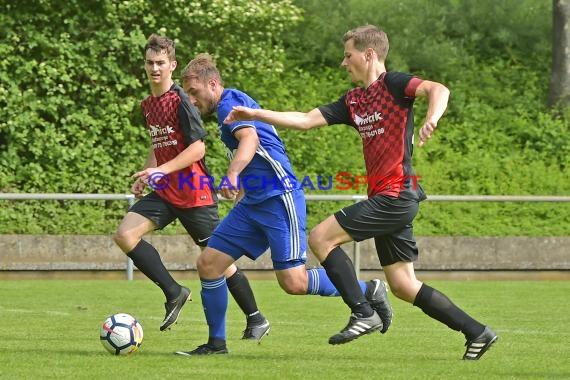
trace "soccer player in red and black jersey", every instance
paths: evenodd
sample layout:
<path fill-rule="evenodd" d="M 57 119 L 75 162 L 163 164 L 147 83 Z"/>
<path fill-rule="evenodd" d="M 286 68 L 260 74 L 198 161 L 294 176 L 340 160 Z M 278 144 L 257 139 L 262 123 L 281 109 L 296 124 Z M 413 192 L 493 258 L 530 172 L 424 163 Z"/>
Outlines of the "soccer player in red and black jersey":
<path fill-rule="evenodd" d="M 478 360 L 497 339 L 497 335 L 489 328 L 469 316 L 442 293 L 417 279 L 415 275 L 413 263 L 419 256 L 413 233 L 412 223 L 419 209 L 419 202 L 426 198 L 412 169 L 412 157 L 414 133 L 413 103 L 416 97 L 428 97 L 428 108 L 426 118 L 419 132 L 421 147 L 432 135 L 447 106 L 449 91 L 444 85 L 405 73 L 387 71 L 385 65 L 389 44 L 386 34 L 373 25 L 366 25 L 347 32 L 344 36 L 344 58 L 341 64 L 349 73 L 353 82 L 362 85 L 349 91 L 337 101 L 314 109 L 308 113 L 296 112 L 283 112 L 237 107 L 226 117 L 226 122 L 255 119 L 287 128 L 303 130 L 335 124 L 345 124 L 354 127 L 361 137 L 368 179 L 368 199 L 343 209 L 326 219 L 313 229 L 309 237 L 309 244 L 353 313 L 346 328 L 331 338 L 331 342 L 339 342 L 339 337 L 361 334 L 358 323 L 373 313 L 356 284 L 354 269 L 346 270 L 347 255 L 339 246 L 344 243 L 374 238 L 378 256 L 391 290 L 397 297 L 418 307 L 426 314 L 465 335 L 467 348 L 463 358 L 469 360 Z"/>
<path fill-rule="evenodd" d="M 142 239 L 145 234 L 156 229 L 161 229 L 178 219 L 198 246 L 205 247 L 213 231 L 219 222 L 217 198 L 213 190 L 201 182 L 209 175 L 204 162 L 205 148 L 204 139 L 206 132 L 203 128 L 199 112 L 191 103 L 181 87 L 172 82 L 172 74 L 176 67 L 175 48 L 173 41 L 168 38 L 152 34 L 149 38 L 144 49 L 145 69 L 150 84 L 151 94 L 141 102 L 141 107 L 152 143 L 144 169 L 134 174 L 135 181 L 130 190 L 141 200 L 133 205 L 120 224 L 114 237 L 115 241 L 139 270 L 162 289 L 166 298 L 164 319 L 159 330 L 164 331 L 177 321 L 181 309 L 191 294 L 190 290 L 175 281 L 164 265 L 158 252 L 152 245 Z M 225 272 L 228 288 L 247 318 L 247 324 L 243 339 L 259 340 L 269 331 L 269 323 L 259 311 L 248 280 L 245 274 L 232 265 Z M 146 185 L 154 191 L 142 196 Z"/>

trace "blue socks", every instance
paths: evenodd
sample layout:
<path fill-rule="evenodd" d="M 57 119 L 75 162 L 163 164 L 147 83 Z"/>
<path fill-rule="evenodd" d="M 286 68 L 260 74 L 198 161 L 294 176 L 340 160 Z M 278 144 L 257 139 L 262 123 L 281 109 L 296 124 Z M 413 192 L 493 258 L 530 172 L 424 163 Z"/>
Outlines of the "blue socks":
<path fill-rule="evenodd" d="M 204 312 L 209 329 L 209 339 L 221 340 L 225 342 L 226 338 L 226 315 L 228 304 L 228 290 L 225 277 L 224 276 L 213 280 L 201 279 L 201 295 Z M 308 285 L 307 294 L 325 296 L 341 296 L 329 278 L 324 268 L 307 269 L 308 277 Z M 363 280 L 358 282 L 363 295 L 366 290 L 366 284 Z"/>
<path fill-rule="evenodd" d="M 308 277 L 308 287 L 307 294 L 317 295 L 324 296 L 340 296 L 340 294 L 331 281 L 328 276 L 324 268 L 317 268 L 313 269 L 307 269 Z M 363 281 L 358 281 L 363 294 L 365 293 L 366 289 L 366 283 Z"/>
<path fill-rule="evenodd" d="M 228 304 L 228 290 L 225 277 L 221 277 L 213 280 L 201 279 L 201 295 L 204 312 L 209 329 L 209 339 L 213 338 L 217 339 L 226 340 L 226 315 Z"/>

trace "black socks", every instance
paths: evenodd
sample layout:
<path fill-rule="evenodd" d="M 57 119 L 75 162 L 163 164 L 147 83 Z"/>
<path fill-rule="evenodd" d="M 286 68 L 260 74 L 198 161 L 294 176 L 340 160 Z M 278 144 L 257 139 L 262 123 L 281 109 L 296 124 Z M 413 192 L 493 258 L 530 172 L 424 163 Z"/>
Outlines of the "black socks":
<path fill-rule="evenodd" d="M 251 288 L 247 276 L 240 270 L 239 269 L 230 277 L 226 279 L 226 283 L 229 290 L 236 302 L 247 318 L 247 323 L 253 325 L 261 323 L 264 319 L 263 315 L 259 312 L 253 292 Z"/>
<path fill-rule="evenodd" d="M 479 336 L 486 327 L 475 320 L 454 304 L 447 296 L 435 289 L 425 284 L 423 284 L 419 291 L 413 304 L 421 309 L 424 313 L 433 318 L 446 325 L 453 330 L 460 331 L 465 335 L 467 339 L 473 339 Z"/>
<path fill-rule="evenodd" d="M 147 277 L 161 288 L 167 300 L 171 300 L 175 298 L 179 295 L 181 287 L 172 277 L 164 265 L 157 250 L 149 243 L 141 239 L 141 241 L 126 255 L 131 258 L 135 266 Z"/>
<path fill-rule="evenodd" d="M 354 314 L 363 317 L 370 317 L 374 312 L 363 294 L 357 279 L 354 267 L 352 262 L 346 254 L 340 247 L 335 247 L 329 254 L 325 260 L 321 263 L 326 271 L 329 278 L 341 295 L 344 301 L 350 308 Z"/>

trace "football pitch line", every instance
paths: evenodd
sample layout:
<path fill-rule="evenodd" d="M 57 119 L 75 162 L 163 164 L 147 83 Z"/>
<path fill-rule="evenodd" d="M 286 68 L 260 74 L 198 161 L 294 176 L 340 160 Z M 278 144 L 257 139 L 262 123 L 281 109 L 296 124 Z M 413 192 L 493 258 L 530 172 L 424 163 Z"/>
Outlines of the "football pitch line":
<path fill-rule="evenodd" d="M 48 310 L 26 309 L 21 309 L 5 308 L 0 306 L 0 312 L 4 313 L 4 312 L 8 313 L 23 314 L 23 313 L 30 314 L 43 314 L 57 316 L 70 316 L 71 314 L 67 312 L 63 312 L 54 310 Z"/>
<path fill-rule="evenodd" d="M 328 337 L 343 327 L 350 312 L 339 298 L 286 295 L 275 281 L 251 281 L 260 309 L 272 323 L 272 333 L 259 345 L 240 340 L 245 320 L 240 308 L 230 299 L 228 307 L 227 332 L 229 356 L 183 359 L 172 354 L 177 350 L 194 348 L 203 343 L 209 333 L 199 296 L 185 308 L 177 325 L 170 333 L 160 332 L 158 327 L 164 315 L 163 296 L 151 281 L 50 280 L 0 281 L 2 299 L 0 306 L 0 379 L 58 379 L 89 380 L 117 378 L 143 378 L 147 379 L 188 378 L 265 380 L 270 379 L 363 379 L 380 378 L 409 380 L 483 378 L 489 380 L 570 378 L 567 343 L 570 333 L 568 326 L 570 281 L 434 281 L 434 284 L 491 326 L 499 335 L 499 341 L 479 363 L 461 362 L 465 342 L 462 335 L 428 318 L 419 310 L 393 297 L 394 322 L 388 334 L 372 334 L 352 343 L 338 347 L 327 344 Z M 105 316 L 117 312 L 126 312 L 138 318 L 145 330 L 142 347 L 134 356 L 122 361 L 108 354 L 101 345 L 98 330 Z M 200 286 L 198 280 L 189 280 L 184 283 L 197 290 Z"/>

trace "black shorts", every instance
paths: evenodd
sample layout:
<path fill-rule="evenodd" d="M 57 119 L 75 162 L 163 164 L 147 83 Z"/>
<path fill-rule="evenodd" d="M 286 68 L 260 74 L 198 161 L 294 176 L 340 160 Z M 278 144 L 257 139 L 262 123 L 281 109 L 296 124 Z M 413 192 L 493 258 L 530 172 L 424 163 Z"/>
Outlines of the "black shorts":
<path fill-rule="evenodd" d="M 155 192 L 151 192 L 134 204 L 129 211 L 139 214 L 151 220 L 157 225 L 157 229 L 161 229 L 172 223 L 175 219 L 179 220 L 198 246 L 205 247 L 213 231 L 219 223 L 218 207 L 217 204 L 192 208 L 178 208 L 172 205 L 158 196 Z"/>
<path fill-rule="evenodd" d="M 333 215 L 340 225 L 355 241 L 362 241 L 374 237 L 378 257 L 382 266 L 386 266 L 401 261 L 410 262 L 418 259 L 418 251 L 413 233 L 412 223 L 419 209 L 419 202 L 414 200 L 378 195 L 342 209 Z"/>

